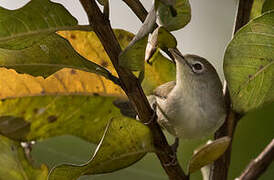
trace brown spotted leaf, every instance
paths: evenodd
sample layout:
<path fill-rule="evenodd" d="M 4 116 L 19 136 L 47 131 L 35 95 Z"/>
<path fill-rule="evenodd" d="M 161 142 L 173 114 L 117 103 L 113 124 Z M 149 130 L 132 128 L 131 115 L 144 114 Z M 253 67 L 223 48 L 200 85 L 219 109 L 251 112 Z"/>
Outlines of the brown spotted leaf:
<path fill-rule="evenodd" d="M 27 75 L 18 74 L 12 70 L 0 69 L 0 93 L 6 93 L 1 95 L 0 108 L 0 133 L 13 139 L 22 141 L 39 140 L 55 136 L 63 135 L 67 134 L 79 137 L 95 144 L 98 144 L 102 138 L 107 125 L 110 119 L 115 119 L 115 129 L 111 131 L 112 135 L 104 136 L 104 141 L 108 142 L 106 146 L 102 146 L 100 156 L 104 158 L 112 157 L 111 166 L 97 166 L 99 170 L 93 173 L 102 173 L 112 171 L 126 167 L 139 160 L 149 151 L 151 151 L 151 139 L 149 129 L 138 121 L 122 116 L 118 108 L 113 105 L 113 101 L 118 97 L 123 96 L 120 88 L 112 83 L 103 79 L 98 75 L 70 69 L 65 69 L 45 79 L 38 77 L 37 78 Z M 91 171 L 91 166 L 84 170 L 80 174 Z M 116 146 L 122 142 L 123 140 L 123 146 Z M 110 156 L 115 153 L 115 158 Z M 7 82 L 6 78 L 12 80 Z M 146 145 L 150 146 L 149 149 Z"/>
<path fill-rule="evenodd" d="M 110 60 L 105 51 L 98 38 L 94 32 L 68 31 L 63 31 L 58 33 L 67 39 L 68 39 L 76 51 L 84 57 L 108 69 L 112 74 L 117 75 L 117 74 Z M 152 66 L 146 63 L 144 64 L 145 70 L 145 76 L 142 85 L 143 88 L 146 93 L 152 93 L 153 89 L 162 84 L 166 82 L 171 81 L 175 79 L 175 68 L 174 64 L 158 52 L 151 58 Z M 116 36 L 122 48 L 123 49 L 127 47 L 129 43 L 133 38 L 135 34 L 122 30 L 114 30 Z"/>

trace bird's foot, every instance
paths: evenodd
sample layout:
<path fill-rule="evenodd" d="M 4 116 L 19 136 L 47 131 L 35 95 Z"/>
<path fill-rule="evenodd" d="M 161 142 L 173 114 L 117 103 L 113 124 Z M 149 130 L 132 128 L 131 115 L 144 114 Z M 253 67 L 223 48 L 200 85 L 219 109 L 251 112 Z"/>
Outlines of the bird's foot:
<path fill-rule="evenodd" d="M 177 152 L 177 150 L 179 146 L 179 138 L 177 137 L 175 137 L 175 141 L 174 142 L 171 146 L 173 153 L 176 154 Z"/>
<path fill-rule="evenodd" d="M 177 155 L 177 150 L 179 146 L 179 139 L 177 136 L 175 139 L 175 142 L 170 146 L 172 150 L 172 154 L 168 155 L 171 157 L 171 161 L 169 163 L 163 164 L 166 166 L 174 166 L 178 164 Z"/>
<path fill-rule="evenodd" d="M 163 164 L 165 165 L 163 166 L 167 166 L 165 167 L 170 166 L 176 166 L 178 164 L 177 155 L 172 153 L 173 154 L 171 154 L 168 156 L 172 159 L 168 162 Z"/>
<path fill-rule="evenodd" d="M 144 123 L 145 125 L 149 125 L 157 122 L 156 119 L 156 115 L 157 115 L 156 111 L 156 107 L 157 107 L 156 103 L 154 103 L 152 104 L 153 114 L 149 121 Z"/>

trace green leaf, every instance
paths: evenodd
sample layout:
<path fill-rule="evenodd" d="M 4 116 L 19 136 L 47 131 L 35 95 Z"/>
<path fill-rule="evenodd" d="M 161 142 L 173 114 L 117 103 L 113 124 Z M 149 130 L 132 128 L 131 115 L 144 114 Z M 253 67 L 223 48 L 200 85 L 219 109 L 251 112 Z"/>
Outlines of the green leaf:
<path fill-rule="evenodd" d="M 148 62 L 151 57 L 155 52 L 157 48 L 160 48 L 165 51 L 168 51 L 168 48 L 176 48 L 177 44 L 177 41 L 175 37 L 168 31 L 163 27 L 157 27 L 149 38 L 148 43 L 146 48 L 145 61 Z"/>
<path fill-rule="evenodd" d="M 176 0 L 157 0 L 159 1 L 165 5 L 168 6 L 174 5 Z"/>
<path fill-rule="evenodd" d="M 157 49 L 155 53 L 153 55 L 150 60 L 151 64 L 145 63 L 145 77 L 142 83 L 143 90 L 144 90 L 146 94 L 152 94 L 153 90 L 158 86 L 167 82 L 175 80 L 176 75 L 176 71 L 175 64 L 161 54 L 159 49 Z"/>
<path fill-rule="evenodd" d="M 156 33 L 158 38 L 157 39 L 159 48 L 164 49 L 172 48 L 176 48 L 177 44 L 177 41 L 175 37 L 168 31 L 163 27 L 160 27 L 156 29 L 155 32 Z"/>
<path fill-rule="evenodd" d="M 155 24 L 156 22 L 156 11 L 154 5 L 153 5 L 146 18 L 144 22 L 138 32 L 131 41 L 122 53 L 120 54 L 119 59 L 119 63 L 120 65 L 129 69 L 132 71 L 143 71 L 144 69 L 144 64 L 146 47 L 148 39 L 148 34 L 152 32 Z"/>
<path fill-rule="evenodd" d="M 223 137 L 203 146 L 194 152 L 194 154 L 191 159 L 188 165 L 188 171 L 189 173 L 193 173 L 198 170 L 207 165 L 211 163 L 217 159 L 225 152 L 229 145 L 231 139 L 228 137 Z"/>
<path fill-rule="evenodd" d="M 123 66 L 128 68 L 133 71 L 140 71 L 144 70 L 145 62 L 146 61 L 148 61 L 155 52 L 157 48 L 161 48 L 163 50 L 168 50 L 168 48 L 174 48 L 177 46 L 177 42 L 175 37 L 163 27 L 159 27 L 154 30 L 154 31 L 150 37 L 149 43 L 147 44 L 148 39 L 147 36 L 135 42 L 133 45 L 126 48 L 120 56 L 119 63 Z M 161 56 L 156 56 L 157 58 Z"/>
<path fill-rule="evenodd" d="M 239 112 L 246 112 L 252 109 L 254 109 L 266 103 L 273 102 L 274 100 L 274 56 L 273 52 L 274 42 L 274 11 L 271 11 L 251 21 L 238 32 L 228 46 L 225 53 L 224 62 L 224 71 L 226 79 L 227 80 L 233 105 L 233 109 Z"/>
<path fill-rule="evenodd" d="M 130 46 L 129 46 L 120 54 L 119 59 L 119 63 L 120 65 L 129 69 L 132 71 L 142 71 L 144 68 L 146 44 L 147 44 L 148 36 L 146 36 L 141 39 L 136 41 L 135 43 Z"/>
<path fill-rule="evenodd" d="M 0 49 L 0 67 L 12 68 L 13 69 L 20 73 L 27 73 L 34 76 L 40 76 L 47 77 L 50 75 L 63 68 L 72 68 L 94 73 L 101 75 L 109 79 L 109 71 L 93 62 L 87 60 L 78 54 L 73 48 L 68 41 L 58 35 L 53 33 L 35 44 L 31 47 L 19 50 L 14 50 Z"/>
<path fill-rule="evenodd" d="M 54 3 L 48 0 L 32 0 L 26 5 L 22 8 L 17 10 L 8 10 L 0 7 L 0 48 L 9 49 L 20 49 L 25 48 L 31 46 L 45 37 L 49 34 L 59 30 L 71 29 L 71 27 L 77 25 L 77 20 L 60 4 Z"/>
<path fill-rule="evenodd" d="M 58 165 L 66 163 L 82 164 L 86 162 L 90 158 L 91 154 L 96 150 L 97 145 L 84 140 L 78 137 L 73 136 L 69 135 L 62 135 L 64 136 L 59 136 L 50 138 L 40 141 L 36 141 L 36 142 L 32 147 L 31 156 L 34 162 L 39 165 L 40 164 L 46 164 L 48 167 L 50 169 Z"/>
<path fill-rule="evenodd" d="M 1 116 L 0 119 L 0 134 L 4 135 L 10 138 L 17 140 L 23 140 L 26 136 L 27 134 L 30 130 L 30 123 L 26 122 L 23 118 L 19 117 L 9 116 Z"/>
<path fill-rule="evenodd" d="M 108 124 L 105 131 L 102 139 L 98 146 L 96 151 L 92 159 L 87 163 L 81 166 L 73 165 L 64 165 L 57 167 L 50 172 L 49 180 L 67 180 L 76 179 L 82 175 L 86 175 L 111 172 L 120 168 L 126 167 L 130 164 L 143 157 L 146 152 L 153 151 L 153 147 L 150 140 L 146 137 L 144 131 L 140 131 L 140 125 L 136 124 L 131 124 L 129 127 L 127 119 L 122 121 L 117 119 L 112 119 Z M 134 134 L 134 136 L 131 135 Z M 128 145 L 131 144 L 131 146 Z"/>
<path fill-rule="evenodd" d="M 62 95 L 62 93 L 58 93 L 58 96 L 50 95 L 6 99 L 0 103 L 0 117 L 10 117 L 8 122 L 11 122 L 11 116 L 15 120 L 19 118 L 30 125 L 29 131 L 24 133 L 22 140 L 27 141 L 32 140 L 43 139 L 54 136 L 66 134 L 74 135 L 82 138 L 94 143 L 98 143 L 102 135 L 108 120 L 114 117 L 121 116 L 118 109 L 116 109 L 112 103 L 115 97 L 110 97 L 86 95 Z M 20 130 L 19 126 L 13 133 Z M 25 127 L 24 123 L 21 128 Z M 3 124 L 8 121 L 3 121 Z M 129 122 L 135 120 L 128 120 Z M 102 107 L 99 110 L 98 107 Z"/>
<path fill-rule="evenodd" d="M 262 13 L 269 11 L 274 9 L 274 1 L 272 0 L 265 0 L 263 4 L 262 11 Z"/>
<path fill-rule="evenodd" d="M 37 169 L 33 168 L 25 158 L 25 156 L 23 150 L 19 145 L 18 143 L 12 141 L 7 138 L 0 135 L 0 162 L 1 166 L 0 171 L 0 180 L 27 180 L 25 179 L 32 180 L 46 180 L 47 178 L 48 170 L 46 166 L 42 165 L 41 168 Z"/>
<path fill-rule="evenodd" d="M 149 130 L 146 126 L 135 120 L 123 117 L 120 113 L 118 109 L 113 106 L 112 101 L 116 98 L 112 97 L 94 96 L 64 96 L 58 95 L 60 96 L 43 96 L 8 99 L 1 103 L 1 116 L 7 116 L 20 117 L 30 124 L 30 129 L 25 138 L 21 137 L 23 140 L 43 139 L 54 136 L 68 134 L 80 137 L 93 143 L 98 144 L 104 133 L 104 130 L 108 122 L 108 120 L 114 118 L 111 128 L 105 137 L 100 149 L 96 156 L 98 156 L 100 160 L 96 160 L 96 172 L 94 169 L 94 159 L 91 165 L 85 166 L 85 168 L 76 168 L 77 176 L 86 173 L 90 174 L 114 171 L 128 166 L 142 158 L 146 152 L 151 151 L 151 140 Z M 68 172 L 73 172 L 75 171 L 69 170 Z M 104 164 L 99 164 L 105 162 Z"/>
<path fill-rule="evenodd" d="M 163 26 L 169 31 L 173 31 L 178 30 L 182 28 L 187 25 L 190 21 L 191 17 L 191 8 L 188 0 L 176 0 L 175 8 L 177 12 L 177 16 L 173 17 L 173 16 L 171 13 L 169 6 L 167 6 L 161 3 L 159 3 L 158 11 L 160 23 Z"/>

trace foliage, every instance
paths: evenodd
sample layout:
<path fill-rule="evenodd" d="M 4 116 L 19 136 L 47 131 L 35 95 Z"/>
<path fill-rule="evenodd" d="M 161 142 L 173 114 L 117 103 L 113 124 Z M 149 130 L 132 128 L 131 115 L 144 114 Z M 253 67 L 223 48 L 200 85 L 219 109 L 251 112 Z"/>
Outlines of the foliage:
<path fill-rule="evenodd" d="M 67 29 L 77 25 L 77 20 L 71 16 L 69 12 L 61 5 L 56 3 L 53 3 L 48 0 L 34 0 L 30 3 L 29 3 L 22 8 L 17 10 L 8 10 L 1 7 L 0 10 L 0 22 L 0 47 L 4 49 L 22 49 L 31 46 L 47 36 L 51 33 L 53 33 L 58 30 Z"/>
<path fill-rule="evenodd" d="M 245 112 L 258 107 L 268 102 L 274 102 L 274 94 L 273 90 L 274 86 L 274 72 L 273 45 L 274 38 L 273 37 L 274 33 L 273 29 L 274 23 L 274 12 L 271 11 L 251 21 L 236 34 L 233 39 L 227 47 L 224 59 L 224 71 L 229 87 L 234 109 L 240 112 Z"/>
<path fill-rule="evenodd" d="M 188 169 L 189 173 L 192 173 L 196 171 L 201 169 L 203 167 L 208 164 L 210 164 L 220 157 L 220 155 L 222 155 L 229 145 L 230 141 L 230 139 L 229 137 L 226 137 L 222 138 L 218 138 L 220 139 L 213 141 L 215 142 L 210 142 L 207 144 L 194 151 L 194 154 L 191 159 L 189 165 Z"/>
<path fill-rule="evenodd" d="M 0 163 L 2 164 L 2 168 L 0 170 L 0 179 L 2 180 L 6 179 L 13 180 L 23 180 L 27 179 L 34 180 L 46 180 L 46 178 L 48 171 L 47 166 L 43 165 L 39 168 L 33 168 L 25 158 L 24 152 L 22 148 L 19 144 L 18 142 L 15 142 L 5 137 L 1 136 L 0 137 Z"/>
<path fill-rule="evenodd" d="M 46 0 L 33 0 L 18 10 L 0 9 L 0 135 L 0 160 L 1 164 L 0 179 L 4 177 L 11 180 L 30 179 L 46 180 L 49 172 L 48 180 L 67 180 L 76 179 L 83 175 L 92 175 L 112 172 L 130 166 L 145 157 L 148 152 L 154 152 L 158 150 L 153 146 L 151 134 L 147 126 L 137 120 L 123 116 L 113 102 L 118 99 L 126 100 L 126 96 L 120 86 L 116 71 L 111 62 L 101 43 L 91 28 L 78 25 L 76 20 L 62 5 Z M 273 5 L 270 1 L 266 0 L 256 15 L 262 10 L 263 14 L 252 20 L 236 34 L 227 47 L 224 59 L 224 67 L 225 75 L 231 95 L 233 110 L 244 114 L 274 102 L 274 76 L 273 54 L 274 16 Z M 187 25 L 191 18 L 191 8 L 188 0 L 167 1 L 157 0 L 153 5 L 144 23 L 136 35 L 124 30 L 114 29 L 115 36 L 123 50 L 119 57 L 119 65 L 133 71 L 139 77 L 143 90 L 147 95 L 151 94 L 156 87 L 164 83 L 175 79 L 175 65 L 161 53 L 167 53 L 169 48 L 176 48 L 177 44 L 176 38 L 169 32 L 181 29 Z M 89 157 L 77 163 L 66 163 L 53 168 L 44 164 L 35 168 L 31 159 L 25 153 L 19 142 L 32 140 L 39 141 L 62 135 L 72 135 L 87 141 L 97 147 L 95 152 L 88 151 Z M 201 148 L 193 155 L 188 164 L 188 173 L 193 173 L 217 159 L 228 148 L 230 138 L 223 138 Z M 99 0 L 99 4 L 109 6 L 108 1 Z M 160 21 L 161 27 L 155 28 L 156 19 Z M 145 59 L 151 63 L 146 63 Z"/>
<path fill-rule="evenodd" d="M 174 18 L 174 16 L 170 10 L 170 8 L 162 3 L 159 3 L 159 8 L 158 6 L 160 24 L 168 30 L 171 31 L 178 30 L 182 28 L 188 24 L 191 18 L 191 8 L 188 0 L 177 0 L 175 5 L 174 6 L 174 7 L 177 12 L 177 14 Z"/>

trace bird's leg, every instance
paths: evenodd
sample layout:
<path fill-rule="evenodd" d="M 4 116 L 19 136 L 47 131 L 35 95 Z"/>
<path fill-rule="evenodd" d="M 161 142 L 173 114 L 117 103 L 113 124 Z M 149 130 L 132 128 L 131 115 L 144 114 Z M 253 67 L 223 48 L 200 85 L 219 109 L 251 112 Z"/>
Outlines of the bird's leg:
<path fill-rule="evenodd" d="M 179 138 L 177 137 L 176 136 L 174 144 L 171 145 L 172 152 L 173 153 L 169 155 L 172 159 L 169 163 L 163 164 L 166 166 L 174 166 L 178 164 L 177 155 L 176 156 L 177 149 L 179 145 Z M 157 106 L 157 103 L 153 103 L 152 106 L 152 108 L 154 112 L 153 113 L 153 117 L 152 115 L 151 119 L 147 122 L 143 124 L 148 125 L 152 123 L 157 123 L 156 119 L 155 118 L 157 114 L 156 110 Z"/>
<path fill-rule="evenodd" d="M 177 150 L 179 146 L 179 138 L 177 137 L 175 137 L 175 141 L 174 142 L 171 146 L 172 149 L 175 155 L 177 152 Z"/>
<path fill-rule="evenodd" d="M 166 166 L 174 166 L 178 164 L 177 155 L 177 151 L 179 144 L 179 138 L 177 137 L 176 136 L 175 141 L 171 146 L 172 152 L 172 154 L 168 155 L 173 159 L 168 163 L 164 165 Z"/>
<path fill-rule="evenodd" d="M 156 122 L 155 118 L 157 114 L 156 111 L 157 104 L 155 103 L 152 104 L 153 114 L 150 120 L 149 121 L 144 123 L 146 125 L 148 125 Z"/>

